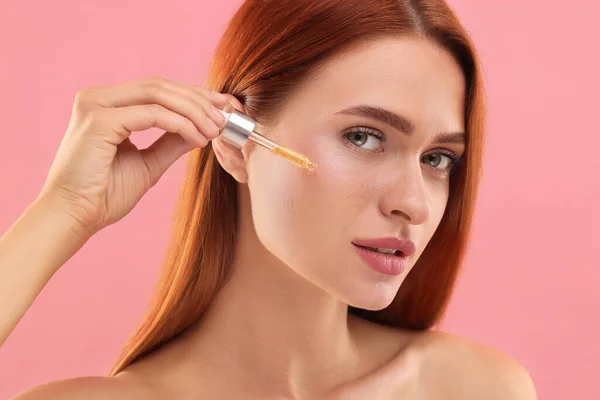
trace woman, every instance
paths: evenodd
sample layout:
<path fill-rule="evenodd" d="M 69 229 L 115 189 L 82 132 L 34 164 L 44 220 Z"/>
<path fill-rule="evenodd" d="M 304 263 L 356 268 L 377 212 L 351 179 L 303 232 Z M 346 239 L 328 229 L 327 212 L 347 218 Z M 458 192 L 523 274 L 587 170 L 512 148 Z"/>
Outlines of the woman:
<path fill-rule="evenodd" d="M 487 347 L 431 330 L 443 315 L 465 250 L 475 202 L 483 144 L 484 97 L 477 57 L 470 40 L 449 7 L 442 0 L 248 0 L 236 12 L 216 52 L 206 88 L 158 79 L 85 89 L 76 98 L 71 122 L 40 196 L 5 235 L 0 244 L 2 280 L 20 289 L 2 306 L 4 339 L 54 272 L 96 232 L 124 217 L 175 160 L 190 151 L 189 166 L 174 222 L 174 233 L 161 280 L 146 319 L 130 340 L 108 377 L 87 377 L 45 384 L 18 395 L 16 399 L 195 399 L 282 398 L 311 399 L 535 399 L 535 393 L 528 374 L 517 362 Z M 224 119 L 212 107 L 223 108 L 229 101 L 258 121 L 258 130 L 316 161 L 316 171 L 303 170 L 249 143 L 240 153 L 217 136 Z M 138 151 L 128 139 L 131 132 L 154 127 L 168 131 L 149 149 Z"/>

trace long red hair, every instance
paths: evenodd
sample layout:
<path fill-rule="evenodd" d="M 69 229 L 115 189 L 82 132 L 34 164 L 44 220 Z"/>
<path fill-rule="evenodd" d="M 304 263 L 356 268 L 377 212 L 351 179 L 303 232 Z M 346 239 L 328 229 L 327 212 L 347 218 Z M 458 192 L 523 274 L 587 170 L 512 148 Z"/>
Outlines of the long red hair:
<path fill-rule="evenodd" d="M 331 56 L 361 41 L 397 35 L 416 35 L 430 39 L 451 53 L 462 68 L 466 80 L 465 121 L 467 144 L 465 156 L 451 177 L 449 198 L 445 214 L 437 230 L 415 266 L 408 275 L 391 306 L 379 311 L 368 311 L 350 308 L 350 312 L 378 323 L 411 329 L 423 330 L 432 327 L 444 313 L 466 248 L 475 205 L 482 158 L 484 118 L 484 95 L 478 58 L 470 39 L 454 13 L 443 0 L 246 0 L 232 18 L 215 53 L 206 86 L 210 89 L 234 95 L 245 105 L 246 111 L 262 125 L 267 126 L 276 119 L 281 106 L 298 85 Z M 210 145 L 190 153 L 183 186 L 173 220 L 173 234 L 168 250 L 164 269 L 147 316 L 128 343 L 111 371 L 113 376 L 142 356 L 165 344 L 202 317 L 213 298 L 228 277 L 228 266 L 232 263 L 236 228 L 237 190 L 236 181 L 222 169 Z"/>

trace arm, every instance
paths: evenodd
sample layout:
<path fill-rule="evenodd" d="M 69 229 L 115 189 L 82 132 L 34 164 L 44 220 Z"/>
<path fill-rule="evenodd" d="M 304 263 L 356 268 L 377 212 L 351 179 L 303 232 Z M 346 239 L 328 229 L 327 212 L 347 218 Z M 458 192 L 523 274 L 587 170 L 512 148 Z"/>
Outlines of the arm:
<path fill-rule="evenodd" d="M 37 198 L 25 211 L 19 218 L 0 239 L 0 346 L 2 345 L 54 273 L 73 255 L 81 248 L 88 238 L 78 227 L 77 221 L 65 214 L 59 211 L 59 207 L 50 199 Z"/>

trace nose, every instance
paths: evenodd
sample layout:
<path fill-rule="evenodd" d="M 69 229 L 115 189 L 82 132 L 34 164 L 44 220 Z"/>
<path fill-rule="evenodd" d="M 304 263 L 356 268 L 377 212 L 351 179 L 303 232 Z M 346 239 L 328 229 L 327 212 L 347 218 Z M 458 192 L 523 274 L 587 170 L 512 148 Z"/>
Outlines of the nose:
<path fill-rule="evenodd" d="M 395 173 L 394 179 L 384 180 L 380 200 L 380 208 L 382 213 L 389 218 L 401 219 L 412 225 L 419 225 L 424 223 L 429 219 L 431 212 L 431 203 L 427 191 L 426 183 L 423 178 L 421 168 L 419 167 L 409 167 L 403 166 L 401 172 Z"/>

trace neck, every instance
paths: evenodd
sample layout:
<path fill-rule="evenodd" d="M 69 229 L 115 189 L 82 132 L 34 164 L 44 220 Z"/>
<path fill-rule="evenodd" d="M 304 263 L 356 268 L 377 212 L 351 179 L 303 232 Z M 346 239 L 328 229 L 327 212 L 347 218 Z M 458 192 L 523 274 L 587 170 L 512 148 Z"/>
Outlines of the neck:
<path fill-rule="evenodd" d="M 243 218 L 239 227 L 231 278 L 220 291 L 194 331 L 193 336 L 194 345 L 204 362 L 210 362 L 211 374 L 225 373 L 228 381 L 254 388 L 261 394 L 276 393 L 295 398 L 324 392 L 343 382 L 358 365 L 358 356 L 354 339 L 350 336 L 348 306 L 317 287 L 277 259 L 263 247 L 248 220 Z"/>

